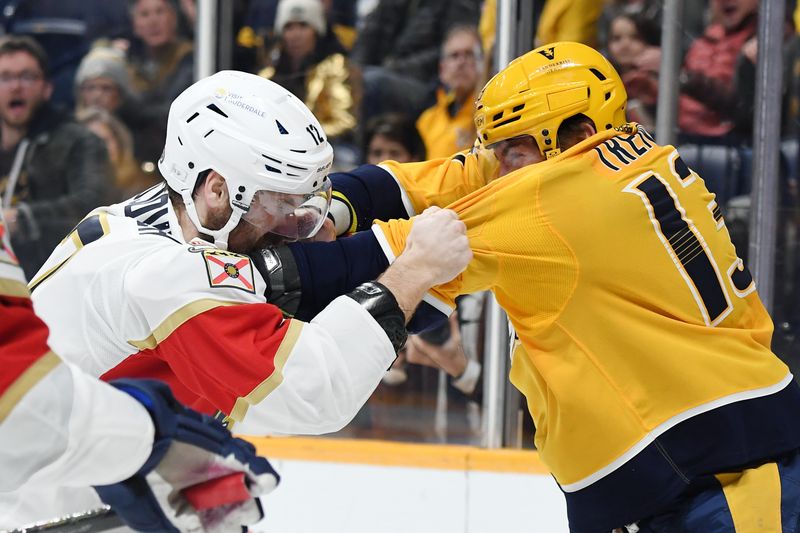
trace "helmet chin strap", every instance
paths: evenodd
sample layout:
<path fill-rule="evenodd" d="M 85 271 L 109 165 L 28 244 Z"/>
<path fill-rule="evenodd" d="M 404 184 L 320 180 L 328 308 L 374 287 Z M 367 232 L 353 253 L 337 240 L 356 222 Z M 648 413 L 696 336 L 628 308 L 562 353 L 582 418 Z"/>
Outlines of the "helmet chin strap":
<path fill-rule="evenodd" d="M 550 159 L 560 155 L 562 149 L 558 148 L 553 148 L 545 152 L 546 159 Z"/>
<path fill-rule="evenodd" d="M 210 236 L 214 238 L 214 243 L 216 247 L 224 250 L 228 250 L 228 243 L 230 234 L 236 227 L 238 225 L 241 218 L 241 212 L 237 210 L 234 210 L 225 225 L 220 230 L 210 230 L 203 228 Z"/>
<path fill-rule="evenodd" d="M 228 242 L 230 234 L 240 221 L 243 213 L 239 210 L 234 208 L 228 220 L 222 228 L 215 230 L 207 228 L 200 222 L 195 206 L 193 202 L 188 204 L 184 198 L 184 204 L 188 215 L 190 219 L 200 233 L 208 235 L 214 239 L 214 245 L 218 248 L 224 250 L 228 250 Z"/>

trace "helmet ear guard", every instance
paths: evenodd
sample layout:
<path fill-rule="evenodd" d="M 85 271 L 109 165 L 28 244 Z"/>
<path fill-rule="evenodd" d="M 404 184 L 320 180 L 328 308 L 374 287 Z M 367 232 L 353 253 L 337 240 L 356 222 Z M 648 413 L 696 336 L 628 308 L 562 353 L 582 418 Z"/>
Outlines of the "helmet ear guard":
<path fill-rule="evenodd" d="M 487 145 L 521 135 L 533 135 L 542 154 L 549 159 L 562 151 L 558 145 L 558 131 L 563 121 L 577 114 L 583 114 L 593 121 L 598 131 L 620 126 L 626 122 L 625 111 L 627 96 L 620 77 L 608 61 L 597 51 L 581 43 L 559 42 L 537 48 L 514 60 L 503 70 L 490 79 L 479 95 L 476 104 L 475 122 L 480 142 Z"/>

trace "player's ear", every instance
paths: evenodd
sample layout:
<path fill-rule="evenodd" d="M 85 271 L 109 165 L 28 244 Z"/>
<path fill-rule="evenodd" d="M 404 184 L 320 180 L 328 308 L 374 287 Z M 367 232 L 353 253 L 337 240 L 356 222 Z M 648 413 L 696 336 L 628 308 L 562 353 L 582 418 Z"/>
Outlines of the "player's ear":
<path fill-rule="evenodd" d="M 581 123 L 581 130 L 580 134 L 581 140 L 586 139 L 596 134 L 597 130 L 592 122 L 587 120 Z"/>
<path fill-rule="evenodd" d="M 210 208 L 218 208 L 227 206 L 229 201 L 227 186 L 225 179 L 220 174 L 213 170 L 208 175 L 205 183 L 203 187 L 204 196 Z"/>

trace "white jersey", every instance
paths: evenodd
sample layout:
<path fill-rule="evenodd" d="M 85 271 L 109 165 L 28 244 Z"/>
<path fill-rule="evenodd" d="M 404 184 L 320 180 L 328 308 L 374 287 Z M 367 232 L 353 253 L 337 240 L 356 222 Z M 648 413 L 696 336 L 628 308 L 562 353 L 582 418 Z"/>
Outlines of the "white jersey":
<path fill-rule="evenodd" d="M 149 457 L 154 436 L 154 428 L 149 415 L 142 405 L 127 395 L 61 361 L 47 346 L 47 327 L 34 315 L 22 271 L 8 245 L 0 213 L 0 395 L 0 529 L 19 526 L 43 515 L 32 512 L 47 505 L 47 487 L 55 483 L 75 487 L 115 483 L 132 476 Z M 23 485 L 41 497 L 22 502 L 9 493 Z M 75 503 L 87 508 L 100 503 L 93 491 L 89 490 Z M 50 512 L 55 516 L 67 509 L 49 505 Z"/>
<path fill-rule="evenodd" d="M 264 301 L 265 282 L 248 257 L 220 250 L 203 241 L 185 242 L 164 185 L 153 188 L 126 202 L 96 210 L 86 217 L 52 254 L 30 285 L 36 310 L 51 329 L 50 344 L 57 353 L 94 375 L 105 377 L 150 377 L 165 380 L 182 403 L 208 414 L 225 415 L 240 434 L 315 434 L 336 431 L 350 421 L 377 385 L 396 355 L 386 334 L 369 313 L 348 296 L 336 299 L 309 323 L 284 318 L 278 308 Z"/>
<path fill-rule="evenodd" d="M 284 319 L 279 309 L 264 300 L 265 283 L 248 257 L 216 249 L 203 241 L 186 243 L 164 186 L 157 186 L 126 202 L 92 211 L 60 244 L 29 285 L 36 311 L 50 328 L 49 342 L 54 351 L 92 375 L 110 379 L 121 377 L 157 378 L 168 383 L 179 401 L 207 414 L 225 416 L 240 434 L 313 434 L 336 431 L 352 419 L 377 385 L 396 355 L 386 334 L 366 310 L 349 297 L 339 297 L 309 323 Z M 37 519 L 52 517 L 53 509 L 81 511 L 95 491 L 71 491 L 66 503 L 59 495 L 38 490 L 15 495 L 27 505 L 52 499 L 58 505 L 40 511 Z"/>

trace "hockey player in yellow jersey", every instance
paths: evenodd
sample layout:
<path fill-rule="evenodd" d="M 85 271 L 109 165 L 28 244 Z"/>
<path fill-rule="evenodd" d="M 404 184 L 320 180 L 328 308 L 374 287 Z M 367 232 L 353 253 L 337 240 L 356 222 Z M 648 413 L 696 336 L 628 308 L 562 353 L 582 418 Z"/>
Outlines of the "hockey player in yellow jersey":
<path fill-rule="evenodd" d="M 800 444 L 800 391 L 787 367 L 769 350 L 773 325 L 758 296 L 752 277 L 737 254 L 713 195 L 672 146 L 659 146 L 645 129 L 625 121 L 626 93 L 617 73 L 599 52 L 580 44 L 563 42 L 542 46 L 517 59 L 488 82 L 478 98 L 475 120 L 481 147 L 446 159 L 406 165 L 388 162 L 379 166 L 396 197 L 378 195 L 362 169 L 333 180 L 339 208 L 333 210 L 339 232 L 363 229 L 375 218 L 411 216 L 430 205 L 449 204 L 467 226 L 474 257 L 468 269 L 451 282 L 435 288 L 428 302 L 441 310 L 452 309 L 455 296 L 491 288 L 520 337 L 512 362 L 511 380 L 525 395 L 536 426 L 536 447 L 566 495 L 571 531 L 679 531 L 706 532 L 797 531 L 800 497 L 798 448 Z M 372 229 L 389 262 L 402 251 L 414 218 L 376 222 Z"/>

